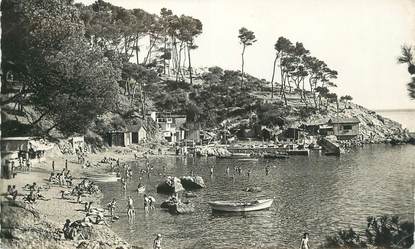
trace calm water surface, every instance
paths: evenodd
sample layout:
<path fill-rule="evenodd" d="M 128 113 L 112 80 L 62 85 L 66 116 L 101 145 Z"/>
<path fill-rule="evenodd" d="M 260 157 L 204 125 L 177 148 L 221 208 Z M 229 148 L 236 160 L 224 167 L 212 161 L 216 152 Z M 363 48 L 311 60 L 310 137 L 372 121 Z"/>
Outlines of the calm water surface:
<path fill-rule="evenodd" d="M 407 219 L 413 219 L 413 195 L 415 146 L 401 146 L 373 145 L 339 157 L 341 158 L 321 156 L 317 153 L 307 157 L 292 157 L 287 160 L 235 160 L 208 158 L 150 158 L 150 162 L 155 168 L 156 174 L 160 173 L 164 164 L 168 174 L 179 176 L 187 174 L 193 170 L 197 175 L 201 175 L 205 180 L 207 188 L 197 192 L 198 197 L 191 199 L 197 208 L 194 214 L 175 216 L 158 209 L 146 215 L 143 209 L 143 196 L 135 192 L 139 169 L 144 168 L 144 161 L 132 162 L 135 178 L 129 182 L 129 189 L 125 195 L 121 190 L 121 183 L 101 183 L 105 195 L 103 203 L 108 203 L 114 196 L 118 201 L 119 221 L 113 223 L 113 229 L 132 244 L 150 248 L 156 233 L 164 234 L 163 248 L 238 248 L 242 247 L 261 248 L 298 248 L 301 234 L 306 231 L 310 232 L 313 245 L 322 243 L 325 237 L 338 229 L 351 227 L 363 230 L 366 224 L 366 217 L 370 215 L 397 214 Z M 275 197 L 274 204 L 270 210 L 250 213 L 243 215 L 218 215 L 212 213 L 206 201 L 213 200 L 233 200 Z M 156 186 L 163 177 L 158 176 L 143 177 L 148 193 L 155 196 L 159 203 L 168 197 L 156 194 Z M 132 195 L 135 203 L 136 217 L 134 223 L 129 223 L 126 214 L 126 199 L 127 195 Z M 244 175 L 236 177 L 235 181 L 225 176 L 225 167 L 230 166 L 232 172 L 233 165 L 241 165 Z M 264 190 L 259 193 L 247 193 L 242 190 L 250 186 L 260 186 Z M 270 174 L 265 176 L 265 167 L 268 163 L 272 168 Z M 210 166 L 216 167 L 213 178 L 208 175 Z M 248 169 L 252 170 L 250 179 L 245 175 Z"/>

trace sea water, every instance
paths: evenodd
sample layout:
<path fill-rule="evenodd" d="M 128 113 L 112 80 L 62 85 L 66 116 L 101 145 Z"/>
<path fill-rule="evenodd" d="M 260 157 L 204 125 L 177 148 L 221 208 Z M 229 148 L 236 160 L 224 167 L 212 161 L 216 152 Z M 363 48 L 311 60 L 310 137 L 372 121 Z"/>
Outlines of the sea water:
<path fill-rule="evenodd" d="M 298 248 L 302 234 L 306 232 L 310 232 L 310 241 L 315 246 L 322 244 L 328 235 L 332 235 L 339 229 L 353 228 L 363 235 L 367 216 L 390 215 L 398 215 L 405 220 L 413 221 L 414 202 L 413 197 L 415 146 L 409 145 L 367 145 L 362 148 L 339 157 L 330 157 L 314 153 L 309 156 L 294 156 L 286 160 L 241 160 L 217 159 L 213 157 L 191 158 L 176 157 L 150 158 L 150 163 L 154 168 L 154 174 L 149 177 L 143 175 L 142 183 L 146 185 L 146 192 L 156 198 L 159 205 L 167 196 L 156 193 L 156 185 L 162 180 L 164 167 L 167 175 L 179 176 L 188 175 L 192 172 L 205 178 L 206 188 L 196 192 L 198 197 L 189 199 L 196 207 L 196 213 L 184 215 L 172 215 L 158 208 L 146 214 L 143 208 L 143 195 L 135 192 L 140 177 L 139 170 L 145 168 L 145 161 L 130 162 L 135 175 L 128 185 L 127 193 L 123 191 L 119 182 L 100 184 L 105 195 L 103 205 L 115 197 L 118 201 L 117 212 L 121 219 L 111 224 L 114 230 L 133 245 L 150 248 L 157 233 L 163 234 L 163 248 Z M 245 200 L 258 198 L 274 198 L 274 205 L 268 210 L 242 214 L 213 214 L 207 202 L 214 200 Z M 135 200 L 136 216 L 133 222 L 129 222 L 126 215 L 128 194 Z M 230 167 L 231 176 L 235 165 L 242 167 L 242 175 L 238 175 L 233 179 L 225 174 L 225 168 Z M 258 193 L 246 193 L 244 188 L 258 186 L 264 190 Z M 265 174 L 266 165 L 271 166 L 270 175 Z M 214 175 L 210 178 L 210 167 L 214 167 Z M 246 174 L 249 168 L 252 171 L 249 178 Z"/>

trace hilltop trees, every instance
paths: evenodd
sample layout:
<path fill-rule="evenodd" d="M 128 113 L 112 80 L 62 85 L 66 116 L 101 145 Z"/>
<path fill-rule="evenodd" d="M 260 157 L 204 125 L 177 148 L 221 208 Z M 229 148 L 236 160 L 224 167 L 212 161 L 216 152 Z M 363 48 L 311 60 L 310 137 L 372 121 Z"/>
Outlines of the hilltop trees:
<path fill-rule="evenodd" d="M 412 82 L 408 83 L 408 88 L 409 94 L 412 99 L 415 99 L 415 67 L 413 59 L 414 59 L 414 53 L 412 47 L 411 47 L 407 45 L 403 45 L 401 49 L 401 55 L 397 58 L 398 63 L 407 64 L 408 66 L 408 71 L 411 76 L 412 76 L 411 81 Z"/>
<path fill-rule="evenodd" d="M 337 71 L 330 69 L 326 63 L 314 57 L 310 56 L 310 51 L 306 49 L 302 43 L 298 42 L 294 44 L 288 39 L 280 36 L 274 46 L 275 56 L 273 63 L 273 67 L 271 81 L 271 98 L 274 98 L 274 83 L 277 65 L 280 72 L 280 87 L 279 92 L 286 106 L 288 104 L 287 99 L 287 93 L 292 93 L 293 89 L 300 94 L 301 101 L 307 106 L 309 102 L 308 98 L 309 92 L 312 96 L 315 108 L 320 108 L 321 104 L 321 98 L 326 97 L 329 92 L 328 87 L 333 87 L 337 86 L 331 81 L 337 78 Z M 305 82 L 306 82 L 307 77 L 309 90 L 307 91 Z M 319 101 L 316 100 L 318 96 Z"/>
<path fill-rule="evenodd" d="M 243 87 L 244 77 L 244 58 L 245 50 L 247 46 L 250 46 L 257 41 L 255 35 L 253 31 L 251 31 L 244 27 L 243 26 L 240 30 L 239 28 L 239 33 L 238 37 L 242 45 L 242 49 L 241 58 L 242 59 L 241 70 L 242 75 L 241 78 L 241 91 Z"/>
<path fill-rule="evenodd" d="M 58 0 L 31 1 L 24 4 L 14 0 L 2 1 L 2 8 L 3 14 L 2 23 L 5 30 L 3 34 L 3 60 L 9 61 L 23 69 L 20 79 L 22 87 L 21 93 L 26 100 L 27 104 L 32 106 L 38 113 L 38 120 L 31 121 L 33 126 L 46 118 L 52 125 L 44 130 L 48 132 L 55 127 L 65 134 L 70 134 L 76 132 L 84 132 L 89 123 L 98 115 L 112 108 L 118 90 L 116 82 L 119 77 L 118 65 L 106 58 L 100 49 L 91 48 L 83 37 L 84 27 L 80 19 L 78 10 L 71 5 Z M 16 22 L 20 28 L 17 29 L 12 28 Z M 15 38 L 19 41 L 19 46 L 15 46 Z"/>

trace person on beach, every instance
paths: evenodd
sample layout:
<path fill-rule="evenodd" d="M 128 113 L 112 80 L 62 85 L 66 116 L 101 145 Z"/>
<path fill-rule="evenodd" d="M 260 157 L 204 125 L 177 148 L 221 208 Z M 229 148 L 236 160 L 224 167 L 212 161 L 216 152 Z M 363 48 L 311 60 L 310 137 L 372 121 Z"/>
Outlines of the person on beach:
<path fill-rule="evenodd" d="M 65 170 L 68 170 L 68 160 L 66 158 L 65 163 Z"/>
<path fill-rule="evenodd" d="M 37 185 L 36 182 L 33 182 L 33 184 L 29 186 L 29 190 L 34 190 L 32 191 L 36 190 Z"/>
<path fill-rule="evenodd" d="M 71 237 L 70 238 L 70 234 L 71 226 L 70 228 L 71 222 L 69 219 L 66 219 L 66 221 L 62 230 L 64 235 L 65 239 L 70 239 Z"/>
<path fill-rule="evenodd" d="M 111 218 L 111 222 L 112 221 L 114 217 L 114 213 L 116 205 L 116 200 L 114 197 L 113 200 L 107 205 L 109 209 Z"/>
<path fill-rule="evenodd" d="M 265 173 L 267 177 L 269 175 L 269 171 L 270 169 L 268 165 L 265 167 Z"/>
<path fill-rule="evenodd" d="M 128 198 L 127 211 L 127 215 L 129 218 L 130 219 L 134 216 L 135 210 L 134 212 L 133 200 L 130 195 Z"/>
<path fill-rule="evenodd" d="M 310 249 L 309 242 L 309 235 L 308 233 L 304 233 L 303 236 L 302 241 L 301 239 L 300 249 Z"/>
<path fill-rule="evenodd" d="M 17 185 L 13 185 L 11 191 L 12 199 L 15 200 L 16 200 L 18 193 L 16 186 Z"/>
<path fill-rule="evenodd" d="M 100 212 L 96 217 L 96 221 L 95 223 L 100 225 L 105 224 L 103 225 L 109 226 L 109 224 L 105 221 L 104 216 L 102 212 Z"/>
<path fill-rule="evenodd" d="M 161 249 L 161 244 L 162 238 L 161 234 L 157 234 L 157 235 L 153 243 L 153 249 Z"/>
<path fill-rule="evenodd" d="M 154 197 L 152 196 L 148 196 L 149 202 L 149 208 L 150 210 L 154 210 L 155 208 L 155 203 L 156 201 Z"/>
<path fill-rule="evenodd" d="M 149 207 L 149 203 L 150 201 L 147 195 L 148 194 L 144 194 L 144 209 L 146 213 L 148 213 Z"/>

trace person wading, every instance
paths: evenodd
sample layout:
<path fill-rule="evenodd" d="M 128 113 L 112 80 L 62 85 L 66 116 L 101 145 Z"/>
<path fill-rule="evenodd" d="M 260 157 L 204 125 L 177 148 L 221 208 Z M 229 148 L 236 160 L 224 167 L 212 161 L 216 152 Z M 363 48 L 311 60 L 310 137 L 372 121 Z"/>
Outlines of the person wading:
<path fill-rule="evenodd" d="M 157 235 L 153 243 L 153 249 L 161 249 L 161 240 L 162 242 L 161 234 L 157 234 Z"/>
<path fill-rule="evenodd" d="M 309 242 L 309 235 L 308 233 L 304 233 L 303 236 L 302 241 L 301 239 L 300 249 L 310 249 Z"/>

